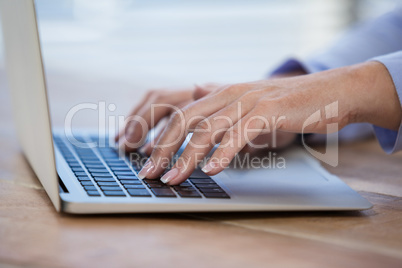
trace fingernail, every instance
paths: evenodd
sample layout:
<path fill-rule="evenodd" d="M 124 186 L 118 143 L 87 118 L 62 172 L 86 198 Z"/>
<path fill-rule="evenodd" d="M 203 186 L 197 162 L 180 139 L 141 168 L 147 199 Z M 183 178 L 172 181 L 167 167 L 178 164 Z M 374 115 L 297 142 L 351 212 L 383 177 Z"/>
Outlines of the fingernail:
<path fill-rule="evenodd" d="M 160 180 L 164 183 L 165 183 L 165 184 L 169 182 L 173 179 L 179 174 L 179 169 L 177 168 L 175 168 L 171 170 L 162 176 Z"/>
<path fill-rule="evenodd" d="M 214 166 L 212 162 L 210 162 L 201 169 L 204 173 L 208 173 L 214 169 Z"/>
<path fill-rule="evenodd" d="M 138 174 L 139 179 L 143 179 L 148 175 L 151 170 L 155 168 L 155 167 L 152 161 L 150 160 L 149 159 L 143 167 Z"/>

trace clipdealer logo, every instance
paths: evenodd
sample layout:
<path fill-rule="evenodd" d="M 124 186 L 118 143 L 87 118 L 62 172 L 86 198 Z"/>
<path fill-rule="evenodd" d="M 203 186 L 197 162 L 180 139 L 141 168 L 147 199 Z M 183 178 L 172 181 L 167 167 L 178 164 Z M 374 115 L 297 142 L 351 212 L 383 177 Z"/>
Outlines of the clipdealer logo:
<path fill-rule="evenodd" d="M 102 101 L 98 103 L 82 103 L 72 107 L 66 115 L 64 129 L 67 139 L 75 146 L 81 148 L 90 148 L 110 146 L 115 148 L 114 137 L 119 126 L 123 126 L 130 122 L 135 122 L 140 125 L 143 132 L 141 141 L 137 142 L 134 147 L 141 146 L 146 139 L 148 126 L 146 121 L 138 115 L 126 117 L 122 115 L 118 115 L 116 121 L 116 116 L 107 114 L 116 110 L 116 105 L 112 104 L 106 105 L 106 102 Z M 308 145 L 305 139 L 305 130 L 308 126 L 319 123 L 323 120 L 323 115 L 326 120 L 338 117 L 338 101 L 324 106 L 324 116 L 320 109 L 311 114 L 304 122 L 302 126 L 302 134 L 301 141 L 303 146 L 312 156 L 325 163 L 334 167 L 338 165 L 339 156 L 338 145 L 338 132 L 339 128 L 338 123 L 329 123 L 326 127 L 326 144 L 324 153 L 318 151 Z M 72 122 L 77 113 L 84 110 L 90 110 L 97 111 L 98 115 L 98 133 L 99 137 L 98 141 L 84 141 L 78 140 L 74 137 L 72 129 Z M 276 137 L 277 133 L 275 128 L 279 121 L 287 119 L 283 116 L 272 120 L 271 129 L 267 130 L 271 135 L 271 148 L 276 148 Z M 152 105 L 152 110 L 161 106 L 164 107 L 168 105 L 172 109 L 180 112 L 179 108 L 166 104 Z M 186 126 L 179 126 L 184 128 L 182 132 L 185 133 Z M 256 149 L 260 145 L 255 145 L 249 141 Z M 264 117 L 257 117 L 261 120 L 266 120 Z M 124 152 L 120 152 L 121 157 L 124 157 Z M 241 109 L 241 103 L 239 103 L 239 112 Z M 103 137 L 109 137 L 108 141 Z M 267 120 L 266 125 L 270 125 Z M 134 131 L 131 127 L 129 131 Z M 179 138 L 175 141 L 178 142 Z M 151 124 L 155 124 L 153 121 Z"/>
<path fill-rule="evenodd" d="M 325 153 L 322 153 L 312 148 L 306 144 L 305 140 L 305 136 L 306 135 L 302 135 L 302 143 L 306 150 L 312 155 L 319 160 L 325 163 L 334 167 L 338 166 L 339 160 L 339 146 L 338 148 L 339 141 L 339 137 L 338 133 L 339 129 L 338 123 L 331 123 L 326 126 L 327 130 L 326 139 Z M 321 110 L 318 110 L 308 117 L 303 124 L 302 133 L 303 134 L 305 129 L 310 125 L 320 122 L 322 118 Z M 338 117 L 338 101 L 332 103 L 325 106 L 325 118 L 329 119 Z"/>

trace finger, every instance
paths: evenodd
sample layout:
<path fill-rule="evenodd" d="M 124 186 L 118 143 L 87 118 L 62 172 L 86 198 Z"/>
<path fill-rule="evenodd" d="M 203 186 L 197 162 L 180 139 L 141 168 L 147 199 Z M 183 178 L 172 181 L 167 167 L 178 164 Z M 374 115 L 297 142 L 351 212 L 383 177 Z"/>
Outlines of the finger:
<path fill-rule="evenodd" d="M 129 125 L 128 123 L 126 127 L 124 139 L 121 143 L 121 148 L 127 151 L 138 148 L 146 137 L 146 135 L 150 129 L 154 127 L 161 119 L 168 115 L 173 111 L 178 108 L 177 105 L 192 97 L 192 92 L 187 90 L 185 91 L 172 92 L 172 94 L 163 95 L 157 95 L 154 97 L 149 99 L 148 104 L 143 106 L 136 114 L 136 120 L 134 120 Z"/>
<path fill-rule="evenodd" d="M 178 150 L 186 138 L 190 128 L 192 128 L 202 120 L 226 106 L 232 96 L 227 96 L 223 95 L 220 97 L 209 97 L 198 100 L 175 113 L 170 120 L 167 126 L 163 132 L 148 161 L 139 174 L 140 179 L 146 177 L 152 179 L 157 178 L 163 171 L 166 167 L 166 162 L 169 161 Z"/>
<path fill-rule="evenodd" d="M 167 125 L 168 121 L 169 120 L 163 120 L 158 124 L 157 128 L 159 128 L 159 130 L 156 136 L 151 139 L 153 140 L 151 140 L 141 147 L 140 152 L 141 153 L 148 156 L 151 154 L 154 147 L 157 142 L 158 141 Z"/>
<path fill-rule="evenodd" d="M 244 117 L 239 121 L 225 133 L 220 145 L 215 151 L 211 158 L 208 162 L 202 169 L 206 174 L 211 175 L 215 175 L 220 172 L 227 167 L 239 151 L 249 142 L 254 139 L 258 136 L 264 131 L 267 124 L 269 125 L 267 121 L 256 113 L 252 111 Z"/>
<path fill-rule="evenodd" d="M 153 91 L 148 91 L 143 98 L 135 108 L 131 111 L 130 116 L 133 115 L 134 115 L 143 107 L 144 103 L 148 103 L 148 101 L 154 93 Z M 115 142 L 117 142 L 125 133 L 125 128 L 124 126 L 115 137 Z"/>
<path fill-rule="evenodd" d="M 140 152 L 145 155 L 149 156 L 152 152 L 152 151 L 155 146 L 155 145 L 161 136 L 168 123 L 168 118 L 166 117 L 160 120 L 155 128 L 157 133 L 158 134 L 154 137 L 148 142 L 141 147 Z M 186 101 L 177 105 L 177 107 L 182 108 L 191 103 L 193 101 Z"/>
<path fill-rule="evenodd" d="M 166 94 L 166 91 L 158 90 L 152 90 L 147 92 L 143 98 L 139 103 L 132 111 L 129 116 L 133 116 L 137 114 L 138 114 L 138 112 L 151 104 L 155 102 L 162 101 L 172 101 L 174 102 L 169 104 L 181 103 L 180 102 L 193 98 L 192 97 L 192 91 L 187 89 L 185 90 L 175 91 L 170 94 Z M 115 138 L 116 141 L 125 135 L 126 129 L 126 125 L 119 133 Z M 165 99 L 167 100 L 159 99 L 165 96 L 166 95 L 170 96 L 172 97 Z"/>
<path fill-rule="evenodd" d="M 148 133 L 151 128 L 158 122 L 163 118 L 169 114 L 172 108 L 170 107 L 160 107 L 159 109 L 155 109 L 152 113 L 147 111 L 147 107 L 144 107 L 144 110 L 140 110 L 137 115 L 131 116 L 127 118 L 128 122 L 127 122 L 125 130 L 125 134 L 119 140 L 119 148 L 125 151 L 131 151 L 140 147 L 145 140 Z"/>
<path fill-rule="evenodd" d="M 177 160 L 173 168 L 162 177 L 161 181 L 172 185 L 179 184 L 187 179 L 193 172 L 197 166 L 213 148 L 216 144 L 220 142 L 225 132 L 237 122 L 241 118 L 251 110 L 254 106 L 245 104 L 242 108 L 239 102 L 234 102 L 230 105 L 215 113 L 208 118 L 200 122 L 195 129 L 192 137 L 181 155 Z"/>

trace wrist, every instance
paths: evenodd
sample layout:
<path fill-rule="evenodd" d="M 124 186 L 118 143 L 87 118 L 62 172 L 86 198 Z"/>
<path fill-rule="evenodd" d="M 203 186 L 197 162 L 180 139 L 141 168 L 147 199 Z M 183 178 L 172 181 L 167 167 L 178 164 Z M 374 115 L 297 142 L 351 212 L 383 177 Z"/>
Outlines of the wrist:
<path fill-rule="evenodd" d="M 388 129 L 397 130 L 401 123 L 401 117 L 402 113 L 401 106 L 393 81 L 386 67 L 381 62 L 372 61 L 354 66 L 354 79 L 360 84 L 357 85 L 358 91 L 358 95 L 355 96 L 359 102 L 359 106 L 356 121 L 363 122 L 367 122 L 374 125 Z"/>

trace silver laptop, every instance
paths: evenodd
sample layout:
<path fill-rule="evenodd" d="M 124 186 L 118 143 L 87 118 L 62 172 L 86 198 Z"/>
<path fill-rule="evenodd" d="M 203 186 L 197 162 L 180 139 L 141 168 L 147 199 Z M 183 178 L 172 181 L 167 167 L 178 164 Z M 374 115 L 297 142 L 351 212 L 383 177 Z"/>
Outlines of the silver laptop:
<path fill-rule="evenodd" d="M 130 155 L 120 156 L 112 146 L 100 146 L 99 141 L 109 139 L 86 131 L 79 132 L 75 137 L 65 136 L 66 131 L 52 132 L 36 17 L 34 0 L 0 0 L 8 78 L 9 85 L 12 93 L 13 106 L 19 141 L 26 157 L 50 198 L 57 211 L 69 213 L 137 213 L 162 212 L 254 211 L 351 210 L 371 209 L 372 205 L 340 180 L 323 169 L 317 161 L 300 148 L 289 150 L 281 155 L 286 162 L 286 168 L 276 168 L 271 166 L 258 168 L 230 168 L 211 178 L 197 169 L 182 185 L 172 187 L 165 185 L 158 180 L 139 180 L 137 174 L 145 157 L 135 153 Z M 81 141 L 79 147 L 70 142 L 71 138 Z"/>

